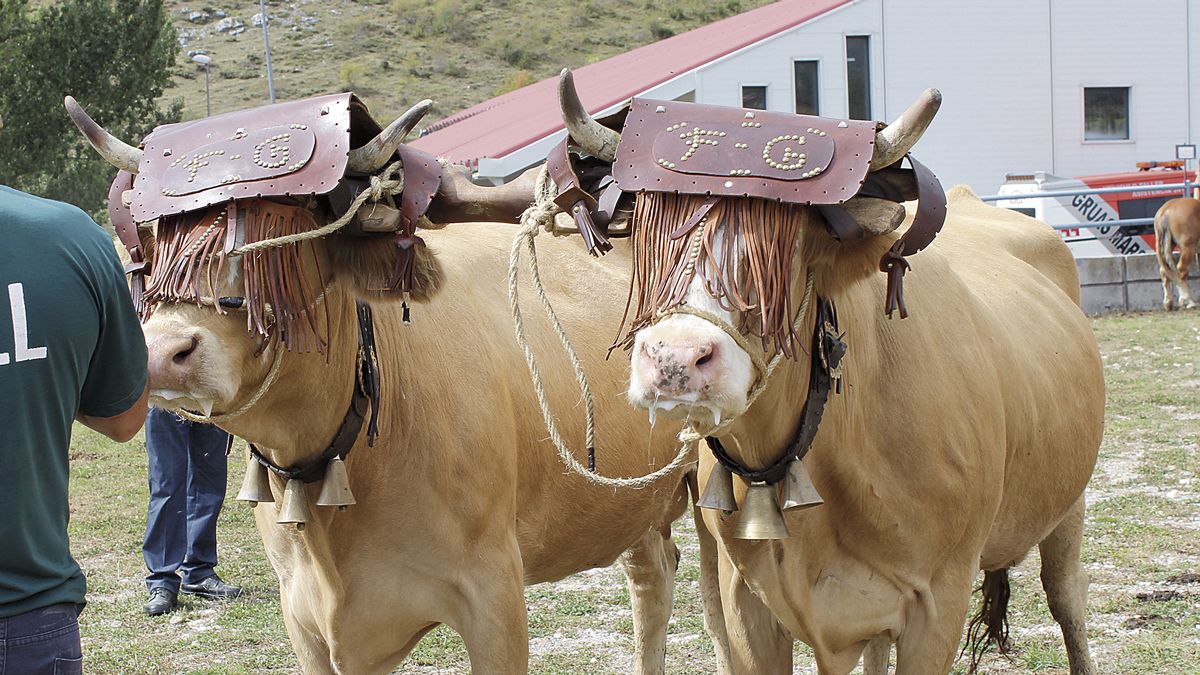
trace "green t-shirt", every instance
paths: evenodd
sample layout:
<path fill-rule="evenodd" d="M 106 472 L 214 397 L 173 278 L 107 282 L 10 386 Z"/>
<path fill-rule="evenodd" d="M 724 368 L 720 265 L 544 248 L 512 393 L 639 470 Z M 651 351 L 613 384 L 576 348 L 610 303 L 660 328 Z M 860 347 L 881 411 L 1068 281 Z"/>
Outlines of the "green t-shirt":
<path fill-rule="evenodd" d="M 72 422 L 77 413 L 108 418 L 126 411 L 141 397 L 147 376 L 147 355 L 141 328 L 134 311 L 119 259 L 109 236 L 78 208 L 0 186 L 0 619 L 61 602 L 84 603 L 85 579 L 68 548 L 68 457 Z"/>

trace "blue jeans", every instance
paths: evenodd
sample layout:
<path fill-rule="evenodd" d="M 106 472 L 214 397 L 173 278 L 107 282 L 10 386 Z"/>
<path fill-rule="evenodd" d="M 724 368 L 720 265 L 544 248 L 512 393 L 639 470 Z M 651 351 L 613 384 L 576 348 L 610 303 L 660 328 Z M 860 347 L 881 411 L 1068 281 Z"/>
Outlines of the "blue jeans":
<path fill-rule="evenodd" d="M 197 583 L 213 575 L 217 559 L 216 526 L 226 492 L 228 434 L 215 426 L 187 421 L 161 409 L 151 409 L 145 425 L 150 497 L 143 551 L 144 560 L 150 573 L 146 579 L 148 589 L 164 587 L 176 594 L 181 583 Z"/>
<path fill-rule="evenodd" d="M 82 657 L 76 605 L 63 603 L 42 608 L 0 620 L 0 675 L 78 675 L 82 673 Z"/>

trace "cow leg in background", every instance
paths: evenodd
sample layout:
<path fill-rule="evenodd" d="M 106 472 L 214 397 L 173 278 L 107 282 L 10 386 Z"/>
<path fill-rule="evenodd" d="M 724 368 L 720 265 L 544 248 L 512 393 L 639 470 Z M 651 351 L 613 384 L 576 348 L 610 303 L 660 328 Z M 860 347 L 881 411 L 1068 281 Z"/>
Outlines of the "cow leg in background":
<path fill-rule="evenodd" d="M 1160 277 L 1163 288 L 1163 306 L 1164 310 L 1169 311 L 1176 309 L 1175 292 L 1173 287 L 1174 281 L 1174 274 L 1164 263 L 1161 257 L 1159 259 Z M 1169 251 L 1167 255 L 1173 255 Z"/>
<path fill-rule="evenodd" d="M 1041 580 L 1046 593 L 1051 614 L 1062 629 L 1072 675 L 1091 675 L 1096 672 L 1090 657 L 1085 625 L 1088 578 L 1080 563 L 1080 551 L 1085 505 L 1082 495 L 1060 524 L 1039 545 L 1041 556 Z"/>
<path fill-rule="evenodd" d="M 1180 241 L 1180 258 L 1177 266 L 1178 274 L 1176 281 L 1179 294 L 1179 303 L 1182 308 L 1197 308 L 1197 303 L 1191 296 L 1188 280 L 1191 268 L 1197 261 L 1197 244 L 1192 241 Z"/>
<path fill-rule="evenodd" d="M 507 543 L 482 543 L 477 550 L 467 550 L 464 555 L 473 561 L 466 569 L 454 595 L 463 599 L 452 608 L 451 617 L 444 622 L 459 633 L 467 647 L 472 673 L 480 675 L 508 675 L 528 672 L 528 621 L 524 596 L 522 560 L 514 532 L 506 535 Z"/>
<path fill-rule="evenodd" d="M 863 675 L 887 675 L 889 666 L 892 643 L 889 637 L 881 634 L 870 641 L 863 655 Z"/>
<path fill-rule="evenodd" d="M 671 539 L 668 525 L 667 531 L 649 529 L 640 540 L 622 554 L 619 559 L 626 575 L 632 607 L 634 632 L 636 672 L 645 675 L 659 675 L 664 674 L 668 625 L 672 607 L 676 571 L 679 560 L 678 548 Z"/>
<path fill-rule="evenodd" d="M 766 606 L 750 589 L 728 555 L 722 550 L 719 556 L 719 568 L 722 606 L 724 612 L 734 672 L 740 675 L 791 675 L 792 669 L 793 639 Z"/>
<path fill-rule="evenodd" d="M 699 546 L 699 585 L 706 631 L 712 641 L 717 661 L 716 668 L 717 675 L 731 675 L 734 671 L 732 666 L 729 641 L 721 599 L 719 575 L 719 545 L 704 522 L 701 508 L 693 505 L 693 515 Z M 690 477 L 693 494 L 697 494 L 695 488 L 695 476 Z"/>

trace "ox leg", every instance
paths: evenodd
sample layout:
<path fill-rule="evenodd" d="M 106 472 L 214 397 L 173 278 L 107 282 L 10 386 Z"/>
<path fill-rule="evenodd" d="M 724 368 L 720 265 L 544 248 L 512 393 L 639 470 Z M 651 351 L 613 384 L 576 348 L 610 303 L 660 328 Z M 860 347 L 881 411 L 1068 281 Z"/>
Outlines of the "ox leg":
<path fill-rule="evenodd" d="M 328 645 L 321 636 L 303 626 L 288 609 L 286 599 L 281 603 L 285 626 L 302 671 L 307 675 L 337 675 Z"/>
<path fill-rule="evenodd" d="M 896 643 L 896 675 L 927 675 L 937 673 L 948 673 L 957 655 L 972 594 L 972 584 L 977 572 L 978 557 L 973 560 L 950 562 L 944 573 L 933 579 L 929 601 L 911 603 L 906 613 L 905 627 Z"/>
<path fill-rule="evenodd" d="M 1041 579 L 1052 615 L 1062 630 L 1072 675 L 1091 675 L 1096 672 L 1090 657 L 1085 625 L 1088 578 L 1080 563 L 1080 551 L 1085 505 L 1082 495 L 1064 519 L 1039 546 L 1041 554 Z"/>
<path fill-rule="evenodd" d="M 716 669 L 718 675 L 730 675 L 735 672 L 732 666 L 729 637 L 727 632 L 722 603 L 718 560 L 720 555 L 718 543 L 704 521 L 700 507 L 693 506 L 693 514 L 699 545 L 699 585 L 703 609 L 703 615 L 706 631 L 713 645 L 717 662 Z"/>
<path fill-rule="evenodd" d="M 464 574 L 465 578 L 459 589 L 463 602 L 455 607 L 452 619 L 445 622 L 457 631 L 466 645 L 472 673 L 480 675 L 512 675 L 528 672 L 528 623 L 524 594 L 521 558 L 516 539 L 513 535 L 507 545 L 493 549 L 482 547 L 488 552 L 486 556 L 474 550 L 466 551 L 467 556 L 479 556 L 469 570 Z"/>
<path fill-rule="evenodd" d="M 863 675 L 887 675 L 889 667 L 892 643 L 888 635 L 879 635 L 870 641 L 864 653 L 863 660 Z"/>
<path fill-rule="evenodd" d="M 791 637 L 767 607 L 751 590 L 727 554 L 722 550 L 719 562 L 722 607 L 724 611 L 734 672 L 740 675 L 790 675 L 792 671 L 792 657 L 793 641 Z"/>
<path fill-rule="evenodd" d="M 665 672 L 666 642 L 673 599 L 675 576 L 679 560 L 679 550 L 670 538 L 669 530 L 651 529 L 633 546 L 621 555 L 620 560 L 626 576 L 632 604 L 634 636 L 636 655 L 636 672 L 646 675 L 660 675 Z"/>
<path fill-rule="evenodd" d="M 1197 308 L 1197 302 L 1192 298 L 1188 281 L 1191 267 L 1197 260 L 1197 247 L 1195 243 L 1189 242 L 1188 244 L 1180 243 L 1180 257 L 1178 265 L 1178 276 L 1176 282 L 1178 289 L 1180 306 L 1187 308 Z"/>

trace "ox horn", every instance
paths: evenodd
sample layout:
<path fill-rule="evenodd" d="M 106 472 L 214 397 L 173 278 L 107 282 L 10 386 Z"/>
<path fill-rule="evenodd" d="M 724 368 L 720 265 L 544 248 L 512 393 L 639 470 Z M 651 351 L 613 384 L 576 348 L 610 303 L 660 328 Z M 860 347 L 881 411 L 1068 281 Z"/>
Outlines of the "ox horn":
<path fill-rule="evenodd" d="M 373 174 L 388 164 L 397 149 L 416 125 L 427 113 L 433 105 L 433 100 L 425 99 L 416 104 L 365 145 L 350 151 L 347 166 L 352 171 L 365 174 Z"/>
<path fill-rule="evenodd" d="M 621 137 L 619 133 L 596 122 L 581 103 L 573 82 L 573 76 L 569 68 L 565 68 L 560 72 L 559 91 L 560 105 L 564 122 L 570 135 L 580 147 L 599 159 L 610 163 L 615 160 L 616 152 Z"/>
<path fill-rule="evenodd" d="M 913 104 L 892 123 L 876 133 L 874 152 L 869 169 L 875 171 L 889 166 L 900 160 L 912 148 L 929 126 L 941 105 L 942 97 L 938 89 L 930 88 L 922 93 Z"/>
<path fill-rule="evenodd" d="M 113 136 L 90 117 L 71 95 L 64 98 L 64 104 L 71 119 L 83 134 L 89 143 L 104 159 L 117 168 L 133 174 L 138 173 L 138 166 L 144 154 L 141 150 L 127 144 Z"/>

